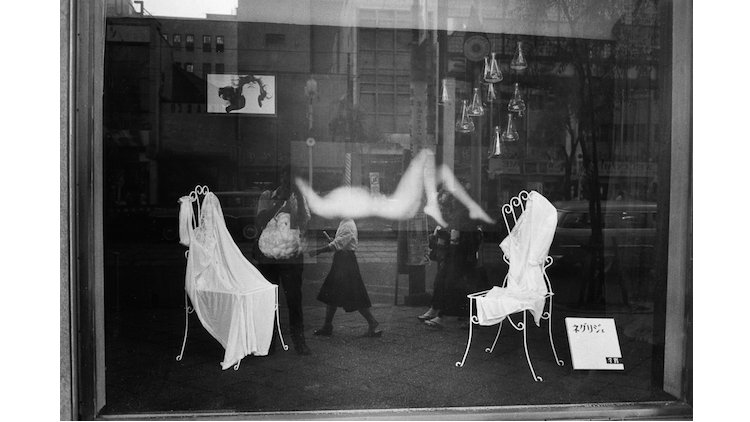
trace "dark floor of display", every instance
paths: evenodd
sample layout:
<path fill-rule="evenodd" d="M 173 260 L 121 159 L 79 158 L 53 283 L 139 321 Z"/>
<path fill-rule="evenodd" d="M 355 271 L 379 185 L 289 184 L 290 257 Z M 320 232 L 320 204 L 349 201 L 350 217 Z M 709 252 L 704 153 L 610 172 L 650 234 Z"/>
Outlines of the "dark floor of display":
<path fill-rule="evenodd" d="M 675 400 L 653 383 L 652 306 L 629 306 L 617 302 L 622 290 L 615 285 L 607 286 L 606 308 L 577 307 L 580 287 L 560 275 L 551 275 L 555 291 L 552 321 L 554 345 L 564 365 L 558 367 L 551 349 L 546 320 L 537 328 L 529 317 L 528 344 L 533 368 L 543 382 L 534 381 L 524 351 L 522 333 L 505 324 L 494 352 L 485 352 L 495 338 L 497 327 L 475 328 L 470 350 L 463 367 L 456 367 L 466 349 L 469 321 L 447 316 L 445 329 L 430 328 L 416 318 L 428 307 L 404 305 L 404 296 L 410 293 L 408 275 L 394 275 L 395 250 L 390 239 L 361 240 L 358 258 L 373 304 L 372 310 L 385 334 L 379 338 L 362 338 L 367 324 L 358 313 L 337 312 L 332 337 L 315 337 L 311 333 L 322 325 L 326 308 L 315 298 L 330 265 L 330 255 L 308 262 L 304 273 L 303 298 L 306 337 L 313 354 L 306 356 L 297 355 L 290 343 L 284 294 L 279 292 L 281 326 L 290 348 L 265 357 L 246 356 L 237 370 L 220 368 L 224 348 L 204 330 L 194 313 L 189 316 L 189 331 L 183 359 L 177 362 L 185 329 L 185 311 L 179 307 L 184 297 L 184 252 L 177 246 L 116 245 L 108 250 L 107 268 L 116 284 L 106 288 L 109 306 L 106 311 L 106 405 L 102 411 L 105 416 L 152 414 L 161 417 L 192 413 L 220 415 L 242 412 L 258 413 L 322 411 L 343 412 L 358 409 L 395 409 L 474 408 L 490 406 L 559 405 L 574 403 L 621 403 Z M 614 318 L 625 370 L 575 370 L 572 366 L 564 318 L 568 316 Z M 497 245 L 487 244 L 485 248 L 485 263 L 501 262 Z M 426 289 L 431 292 L 435 266 L 426 269 Z M 487 266 L 489 278 L 505 273 L 503 269 Z"/>
<path fill-rule="evenodd" d="M 334 333 L 330 338 L 312 336 L 312 330 L 322 324 L 325 310 L 323 306 L 305 306 L 307 336 L 312 355 L 299 357 L 291 347 L 266 357 L 245 357 L 238 369 L 220 370 L 223 348 L 202 328 L 195 315 L 190 315 L 189 333 L 183 359 L 177 362 L 184 330 L 184 311 L 172 309 L 110 312 L 107 327 L 107 403 L 103 414 L 178 412 L 267 412 L 374 409 L 533 405 L 576 403 L 615 403 L 671 400 L 675 399 L 652 385 L 652 347 L 647 339 L 638 338 L 638 329 L 651 314 L 615 314 L 625 367 L 623 371 L 576 370 L 572 368 L 562 318 L 572 313 L 559 306 L 553 317 L 553 336 L 558 354 L 565 364 L 560 367 L 555 362 L 544 321 L 541 328 L 530 324 L 528 332 L 530 356 L 536 372 L 545 381 L 535 382 L 526 361 L 522 334 L 506 324 L 493 354 L 483 350 L 492 344 L 496 331 L 494 327 L 477 328 L 464 367 L 455 366 L 465 351 L 468 335 L 467 322 L 451 317 L 443 330 L 428 328 L 415 317 L 424 309 L 400 305 L 377 304 L 372 311 L 380 321 L 385 334 L 380 338 L 361 338 L 367 326 L 358 314 L 341 312 L 336 316 Z"/>

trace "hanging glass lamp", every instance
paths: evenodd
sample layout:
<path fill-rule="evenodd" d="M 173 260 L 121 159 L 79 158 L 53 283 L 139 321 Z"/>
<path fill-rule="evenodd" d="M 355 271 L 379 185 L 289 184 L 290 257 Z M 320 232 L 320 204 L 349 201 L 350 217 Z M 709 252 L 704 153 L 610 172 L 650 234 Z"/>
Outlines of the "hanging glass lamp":
<path fill-rule="evenodd" d="M 468 113 L 468 104 L 467 100 L 462 100 L 461 117 L 456 124 L 456 131 L 462 133 L 469 133 L 474 131 L 475 127 L 473 122 L 470 117 Z"/>
<path fill-rule="evenodd" d="M 447 79 L 442 79 L 441 86 L 440 95 L 438 100 L 438 104 L 441 105 L 448 105 L 452 103 L 452 98 L 448 89 Z"/>
<path fill-rule="evenodd" d="M 515 83 L 514 87 L 514 91 L 510 101 L 508 105 L 508 111 L 519 113 L 519 117 L 526 109 L 525 103 L 522 98 L 519 83 Z"/>
<path fill-rule="evenodd" d="M 467 111 L 469 116 L 475 117 L 484 115 L 484 108 L 482 104 L 481 99 L 478 88 L 473 88 L 473 92 L 472 101 Z"/>
<path fill-rule="evenodd" d="M 489 57 L 485 57 L 484 61 L 485 61 L 483 76 L 485 82 L 494 83 L 499 82 L 503 80 L 503 76 L 498 64 L 496 57 L 496 53 L 493 52 Z"/>
<path fill-rule="evenodd" d="M 527 63 L 523 55 L 522 48 L 522 43 L 519 41 L 517 44 L 516 52 L 510 64 L 510 67 L 515 70 L 522 70 L 527 67 Z"/>
<path fill-rule="evenodd" d="M 505 130 L 502 135 L 501 138 L 503 142 L 516 142 L 519 138 L 518 132 L 516 131 L 515 126 L 513 122 L 513 114 L 509 113 L 508 116 L 508 123 Z"/>
<path fill-rule="evenodd" d="M 491 141 L 492 149 L 489 154 L 489 158 L 497 158 L 502 156 L 502 143 L 501 130 L 500 126 L 495 126 L 493 132 Z"/>

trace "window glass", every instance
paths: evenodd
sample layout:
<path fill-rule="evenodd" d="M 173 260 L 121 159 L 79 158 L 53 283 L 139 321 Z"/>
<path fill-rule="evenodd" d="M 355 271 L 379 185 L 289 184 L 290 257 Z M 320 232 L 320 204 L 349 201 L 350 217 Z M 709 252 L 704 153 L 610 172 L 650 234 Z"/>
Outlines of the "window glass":
<path fill-rule="evenodd" d="M 665 281 L 656 269 L 656 256 L 666 256 L 666 232 L 656 219 L 664 119 L 661 69 L 670 46 L 661 44 L 658 0 L 583 1 L 573 9 L 558 1 L 352 1 L 300 2 L 292 0 L 153 2 L 147 14 L 109 15 L 105 48 L 103 154 L 107 414 L 171 412 L 270 412 L 405 408 L 449 408 L 647 402 L 675 399 L 663 389 Z M 538 248 L 553 259 L 537 286 L 554 294 L 553 312 L 512 316 L 516 329 L 478 324 L 478 302 L 467 295 L 508 287 L 506 276 L 517 261 L 505 240 L 514 227 L 524 242 L 538 242 L 527 233 L 547 229 L 552 239 Z M 598 370 L 577 367 L 565 318 L 597 318 L 615 322 L 615 360 L 624 364 Z M 224 284 L 248 279 L 275 290 L 262 300 Z M 342 231 L 354 232 L 347 218 L 353 217 L 358 242 L 342 246 Z M 214 34 L 216 56 L 212 58 L 212 35 L 202 35 L 202 50 L 194 51 L 194 34 Z M 333 300 L 333 290 L 352 287 L 357 293 Z M 203 187 L 215 194 L 219 208 L 211 208 Z M 239 332 L 243 341 L 227 344 L 226 336 Z M 230 305 L 251 297 L 256 307 Z"/>

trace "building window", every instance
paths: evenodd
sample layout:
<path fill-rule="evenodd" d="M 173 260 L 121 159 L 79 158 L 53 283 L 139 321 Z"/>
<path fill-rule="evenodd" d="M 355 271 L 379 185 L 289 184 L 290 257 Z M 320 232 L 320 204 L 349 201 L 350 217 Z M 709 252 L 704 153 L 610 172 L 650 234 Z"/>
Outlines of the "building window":
<path fill-rule="evenodd" d="M 224 52 L 224 36 L 217 36 L 216 39 L 216 52 Z"/>
<path fill-rule="evenodd" d="M 224 65 L 223 63 L 216 63 L 215 68 L 216 73 L 219 74 L 223 74 L 225 70 Z"/>
<path fill-rule="evenodd" d="M 203 75 L 204 77 L 212 72 L 212 64 L 210 63 L 203 63 Z"/>
<path fill-rule="evenodd" d="M 285 34 L 267 33 L 269 34 L 265 34 L 265 44 L 267 47 L 274 46 L 280 46 L 285 44 Z"/>
<path fill-rule="evenodd" d="M 380 133 L 408 133 L 410 129 L 411 108 L 410 103 L 410 59 L 411 31 L 402 29 L 389 29 L 394 25 L 383 25 L 385 28 L 361 28 L 358 33 L 358 43 L 359 59 L 357 64 L 359 76 L 360 103 L 365 125 Z M 361 19 L 365 21 L 372 21 L 382 25 L 383 21 L 392 22 L 399 18 L 395 12 L 377 10 L 369 15 L 364 10 Z"/>
<path fill-rule="evenodd" d="M 186 34 L 185 41 L 185 47 L 186 51 L 194 51 L 194 35 L 190 34 Z"/>
<path fill-rule="evenodd" d="M 182 41 L 181 34 L 173 34 L 172 39 L 172 43 L 175 50 L 180 50 L 182 47 Z"/>
<path fill-rule="evenodd" d="M 211 52 L 211 36 L 209 35 L 204 35 L 203 38 L 203 51 L 206 52 Z"/>
<path fill-rule="evenodd" d="M 185 70 L 188 72 L 193 73 L 194 71 L 194 67 L 192 62 L 186 62 L 185 65 Z"/>

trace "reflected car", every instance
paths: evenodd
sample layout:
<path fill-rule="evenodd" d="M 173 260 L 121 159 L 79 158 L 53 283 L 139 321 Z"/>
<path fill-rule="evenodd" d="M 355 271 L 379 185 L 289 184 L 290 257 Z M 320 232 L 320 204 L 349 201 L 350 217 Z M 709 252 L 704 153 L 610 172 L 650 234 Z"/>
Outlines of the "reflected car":
<path fill-rule="evenodd" d="M 258 233 L 255 226 L 255 219 L 259 198 L 262 191 L 226 191 L 224 192 L 214 192 L 218 199 L 224 215 L 227 228 L 236 242 L 256 240 Z M 179 234 L 179 206 L 156 209 L 151 213 L 152 231 L 160 240 L 169 241 L 177 241 Z"/>
<path fill-rule="evenodd" d="M 605 272 L 610 271 L 615 263 L 623 267 L 639 267 L 649 268 L 653 262 L 655 241 L 657 208 L 655 203 L 638 201 L 601 201 L 603 228 Z M 591 257 L 589 246 L 592 230 L 588 201 L 565 201 L 552 204 L 557 208 L 558 220 L 554 238 L 549 253 L 552 257 L 557 268 L 582 267 Z"/>

